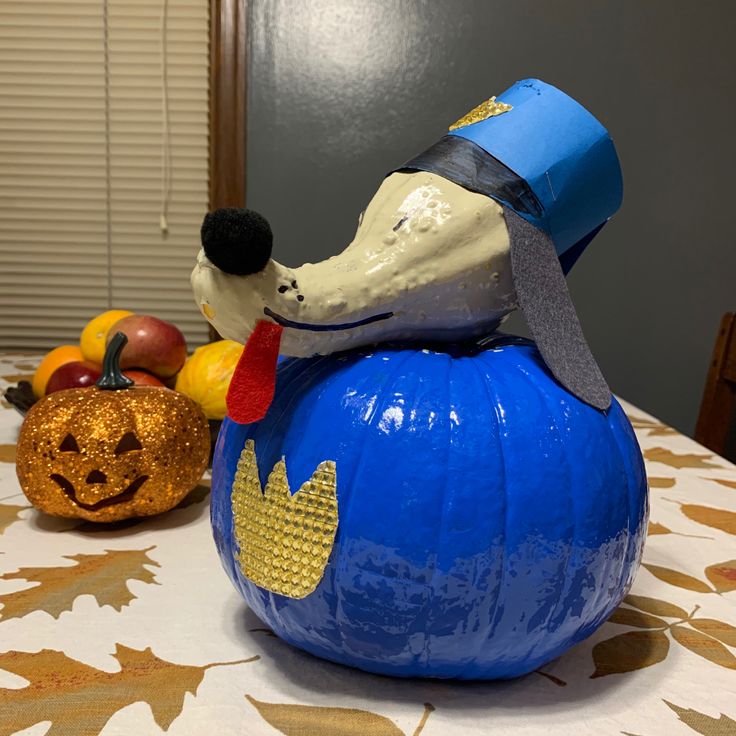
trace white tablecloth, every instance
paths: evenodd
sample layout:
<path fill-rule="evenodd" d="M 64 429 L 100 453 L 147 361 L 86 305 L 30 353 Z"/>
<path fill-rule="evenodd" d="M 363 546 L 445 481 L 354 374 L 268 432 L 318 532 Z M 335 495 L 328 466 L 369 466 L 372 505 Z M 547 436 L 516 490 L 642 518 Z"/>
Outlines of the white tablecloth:
<path fill-rule="evenodd" d="M 187 734 L 205 735 L 384 736 L 519 735 L 523 734 L 675 736 L 736 734 L 736 605 L 736 467 L 624 401 L 646 458 L 651 488 L 651 525 L 642 566 L 626 605 L 593 636 L 538 672 L 515 681 L 488 683 L 399 680 L 375 676 L 316 659 L 281 642 L 253 616 L 221 570 L 210 532 L 206 481 L 175 510 L 161 516 L 111 527 L 51 518 L 32 509 L 19 489 L 12 460 L 21 416 L 4 402 L 0 421 L 0 734 L 106 735 Z M 34 368 L 28 356 L 0 356 L 0 390 Z"/>

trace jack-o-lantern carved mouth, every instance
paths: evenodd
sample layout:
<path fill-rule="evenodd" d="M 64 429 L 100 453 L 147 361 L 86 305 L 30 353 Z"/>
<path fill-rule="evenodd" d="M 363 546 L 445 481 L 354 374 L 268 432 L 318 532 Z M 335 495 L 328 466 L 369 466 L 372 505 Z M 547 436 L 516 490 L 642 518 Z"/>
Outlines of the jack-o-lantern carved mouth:
<path fill-rule="evenodd" d="M 50 475 L 50 479 L 56 482 L 69 499 L 75 504 L 81 508 L 90 511 L 96 511 L 105 507 L 122 503 L 132 500 L 135 494 L 148 479 L 148 475 L 141 475 L 130 483 L 124 491 L 111 497 L 106 498 L 94 504 L 87 504 L 80 501 L 77 497 L 73 484 L 66 478 L 62 475 L 54 473 Z"/>

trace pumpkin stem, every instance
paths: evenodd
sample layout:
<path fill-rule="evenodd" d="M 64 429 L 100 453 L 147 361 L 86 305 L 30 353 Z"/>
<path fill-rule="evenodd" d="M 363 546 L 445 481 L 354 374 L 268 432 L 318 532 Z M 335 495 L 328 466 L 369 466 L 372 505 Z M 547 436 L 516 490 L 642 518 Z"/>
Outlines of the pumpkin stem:
<path fill-rule="evenodd" d="M 117 390 L 129 388 L 135 383 L 123 374 L 120 368 L 119 359 L 122 351 L 127 342 L 127 336 L 121 332 L 117 332 L 110 341 L 106 349 L 103 361 L 103 366 L 102 373 L 96 384 L 97 388 L 105 390 Z"/>

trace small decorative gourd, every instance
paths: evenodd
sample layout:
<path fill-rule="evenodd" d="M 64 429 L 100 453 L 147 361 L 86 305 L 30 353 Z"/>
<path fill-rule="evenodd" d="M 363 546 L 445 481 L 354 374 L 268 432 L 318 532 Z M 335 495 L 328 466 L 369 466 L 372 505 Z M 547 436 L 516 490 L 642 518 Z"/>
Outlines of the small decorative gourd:
<path fill-rule="evenodd" d="M 119 355 L 127 340 L 124 334 L 118 333 L 106 350 L 102 375 L 95 386 L 54 392 L 36 403 L 30 410 L 21 429 L 17 453 L 17 473 L 21 487 L 32 504 L 44 512 L 61 517 L 76 517 L 98 522 L 116 521 L 131 517 L 157 514 L 172 508 L 196 485 L 207 465 L 210 441 L 208 422 L 196 403 L 182 394 L 163 388 L 136 386 L 120 372 Z"/>
<path fill-rule="evenodd" d="M 177 376 L 175 389 L 195 400 L 202 409 L 209 420 L 222 420 L 226 414 L 226 394 L 236 365 L 243 351 L 243 346 L 239 343 L 229 340 L 220 340 L 198 347 L 187 360 Z"/>

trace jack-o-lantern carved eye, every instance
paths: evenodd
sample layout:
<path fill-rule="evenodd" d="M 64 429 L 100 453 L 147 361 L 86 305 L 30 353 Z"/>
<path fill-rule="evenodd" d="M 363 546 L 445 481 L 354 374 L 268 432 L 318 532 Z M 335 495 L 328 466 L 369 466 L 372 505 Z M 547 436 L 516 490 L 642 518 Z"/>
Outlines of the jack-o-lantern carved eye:
<path fill-rule="evenodd" d="M 142 449 L 141 445 L 135 434 L 132 432 L 127 432 L 122 436 L 115 449 L 114 454 L 117 456 L 121 454 Z"/>
<path fill-rule="evenodd" d="M 77 453 L 81 452 L 76 441 L 72 434 L 68 433 L 64 438 L 61 443 L 59 447 L 59 452 Z"/>

